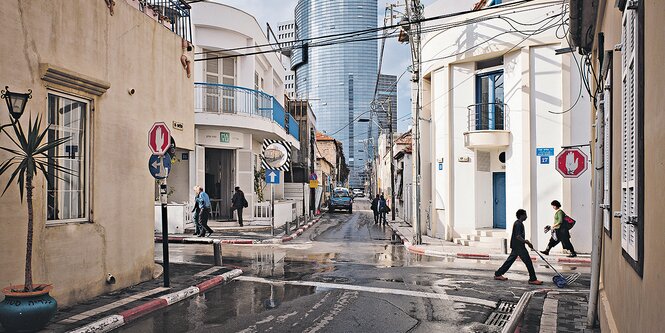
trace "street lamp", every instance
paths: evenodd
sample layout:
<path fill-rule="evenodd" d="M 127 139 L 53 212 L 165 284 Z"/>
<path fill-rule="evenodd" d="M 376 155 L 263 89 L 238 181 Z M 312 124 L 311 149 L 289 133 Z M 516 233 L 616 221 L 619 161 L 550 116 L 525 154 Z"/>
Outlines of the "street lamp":
<path fill-rule="evenodd" d="M 25 109 L 28 99 L 32 99 L 32 90 L 28 89 L 28 93 L 17 93 L 9 91 L 9 87 L 7 86 L 1 92 L 0 98 L 5 99 L 7 104 L 8 110 L 13 119 L 15 123 L 22 115 Z"/>

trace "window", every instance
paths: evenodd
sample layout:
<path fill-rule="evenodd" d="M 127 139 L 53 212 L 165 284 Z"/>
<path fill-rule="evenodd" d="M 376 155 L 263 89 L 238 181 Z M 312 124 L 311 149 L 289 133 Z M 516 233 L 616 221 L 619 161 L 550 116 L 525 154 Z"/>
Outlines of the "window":
<path fill-rule="evenodd" d="M 207 83 L 216 84 L 223 84 L 227 86 L 234 86 L 236 81 L 236 58 L 222 58 L 220 59 L 210 59 L 205 61 L 205 77 Z M 206 112 L 219 112 L 220 110 L 224 112 L 235 112 L 235 90 L 229 87 L 222 87 L 214 86 L 208 88 L 206 92 Z M 208 50 L 204 50 L 209 58 L 224 56 L 222 53 L 212 52 Z"/>
<path fill-rule="evenodd" d="M 641 208 L 641 194 L 640 188 L 642 172 L 641 157 L 642 148 L 640 138 L 642 112 L 640 104 L 641 99 L 639 88 L 641 80 L 638 76 L 641 57 L 638 48 L 639 43 L 638 36 L 638 14 L 636 10 L 628 8 L 628 1 L 623 14 L 622 33 L 622 47 L 621 51 L 622 59 L 622 116 L 622 142 L 621 159 L 622 163 L 621 180 L 621 244 L 624 256 L 641 275 L 642 260 L 641 252 L 642 248 L 641 241 L 643 235 L 641 234 L 643 218 L 640 214 Z"/>
<path fill-rule="evenodd" d="M 504 130 L 504 96 L 503 71 L 497 71 L 476 76 L 476 97 L 475 120 L 475 130 Z"/>
<path fill-rule="evenodd" d="M 62 222 L 88 220 L 89 214 L 89 141 L 88 124 L 89 120 L 88 103 L 82 100 L 49 93 L 48 98 L 48 121 L 49 125 L 48 142 L 67 137 L 71 138 L 66 143 L 48 151 L 47 155 L 50 162 L 71 171 L 71 173 L 49 170 L 47 190 L 47 222 Z"/>
<path fill-rule="evenodd" d="M 603 161 L 603 224 L 606 232 L 611 238 L 612 224 L 611 194 L 612 182 L 612 134 L 612 92 L 611 81 L 612 75 L 611 64 L 607 67 L 610 68 L 605 76 L 606 76 L 601 103 L 603 112 L 603 124 L 604 129 L 602 141 Z M 606 57 L 607 60 L 611 63 L 611 57 Z"/>

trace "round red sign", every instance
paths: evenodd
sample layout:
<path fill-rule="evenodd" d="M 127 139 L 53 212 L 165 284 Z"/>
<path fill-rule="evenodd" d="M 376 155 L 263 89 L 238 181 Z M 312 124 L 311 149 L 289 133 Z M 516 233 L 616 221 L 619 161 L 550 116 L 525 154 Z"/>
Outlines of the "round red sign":
<path fill-rule="evenodd" d="M 588 167 L 588 159 L 587 155 L 578 148 L 566 148 L 559 153 L 556 157 L 556 168 L 559 173 L 565 178 L 576 178 L 586 171 Z"/>

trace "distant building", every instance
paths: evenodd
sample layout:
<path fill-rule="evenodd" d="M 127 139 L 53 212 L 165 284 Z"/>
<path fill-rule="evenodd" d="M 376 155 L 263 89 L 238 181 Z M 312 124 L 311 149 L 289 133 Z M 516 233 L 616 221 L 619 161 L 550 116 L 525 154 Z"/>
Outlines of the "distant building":
<path fill-rule="evenodd" d="M 378 69 L 378 44 L 376 40 L 359 41 L 314 47 L 315 41 L 309 39 L 332 34 L 339 34 L 377 27 L 377 1 L 355 0 L 330 1 L 326 0 L 299 0 L 295 9 L 295 18 L 296 38 L 299 48 L 294 49 L 291 59 L 292 67 L 296 72 L 296 98 L 310 100 L 317 118 L 317 129 L 342 142 L 351 172 L 349 182 L 351 187 L 363 188 L 366 180 L 364 147 L 358 140 L 366 138 L 371 127 L 373 136 L 377 136 L 378 130 L 371 122 L 357 122 L 361 118 L 369 118 L 370 104 L 373 98 Z M 376 31 L 363 36 L 369 37 L 376 36 Z"/>
<path fill-rule="evenodd" d="M 377 98 L 377 109 L 378 124 L 386 131 L 388 131 L 390 122 L 389 121 L 390 118 L 388 114 L 390 111 L 392 114 L 392 129 L 395 133 L 397 130 L 397 110 L 398 100 L 397 77 L 398 76 L 392 75 L 381 74 L 379 78 Z"/>
<path fill-rule="evenodd" d="M 289 48 L 293 46 L 296 38 L 295 35 L 295 23 L 294 19 L 289 21 L 279 22 L 277 25 L 277 30 L 275 33 L 277 37 L 277 40 L 282 48 Z M 283 52 L 283 63 L 286 69 L 284 84 L 285 93 L 289 99 L 295 99 L 295 93 L 296 89 L 295 84 L 295 71 L 291 70 L 290 57 L 292 53 L 289 49 Z"/>

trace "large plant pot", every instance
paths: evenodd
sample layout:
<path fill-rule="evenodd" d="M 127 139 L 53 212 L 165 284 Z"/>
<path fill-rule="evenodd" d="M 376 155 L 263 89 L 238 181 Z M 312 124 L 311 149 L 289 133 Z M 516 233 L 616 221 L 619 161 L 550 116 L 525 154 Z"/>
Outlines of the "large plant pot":
<path fill-rule="evenodd" d="M 34 285 L 35 288 L 43 290 L 31 292 L 13 292 L 12 289 L 16 290 L 20 290 L 24 287 L 21 285 L 1 289 L 5 297 L 4 302 L 0 302 L 0 322 L 7 332 L 34 332 L 43 328 L 53 317 L 57 309 L 57 301 L 48 294 L 53 287 L 49 285 Z"/>

